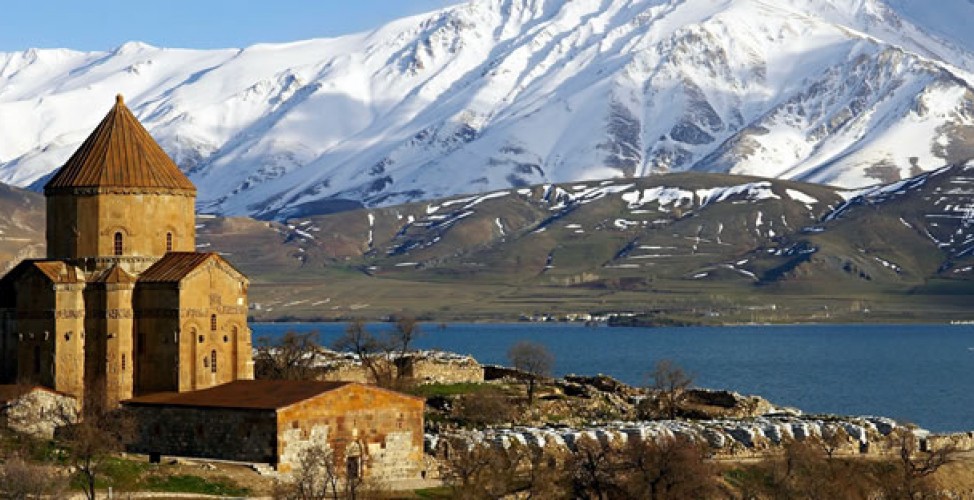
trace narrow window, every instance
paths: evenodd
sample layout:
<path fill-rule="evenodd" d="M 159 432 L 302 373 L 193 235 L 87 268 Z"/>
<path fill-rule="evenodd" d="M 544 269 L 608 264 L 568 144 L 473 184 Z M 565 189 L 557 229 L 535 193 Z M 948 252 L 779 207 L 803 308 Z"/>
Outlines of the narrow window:
<path fill-rule="evenodd" d="M 173 250 L 173 236 L 171 232 L 168 232 L 166 236 L 166 251 L 168 252 L 172 252 Z"/>
<path fill-rule="evenodd" d="M 114 255 L 119 256 L 123 255 L 123 236 L 121 232 L 116 232 L 114 235 Z"/>
<path fill-rule="evenodd" d="M 217 315 L 213 314 L 210 319 L 210 324 L 212 332 L 217 330 Z"/>
<path fill-rule="evenodd" d="M 121 361 L 121 370 L 124 371 L 126 370 L 126 355 L 124 354 L 122 354 Z"/>
<path fill-rule="evenodd" d="M 211 373 L 217 373 L 217 354 L 215 350 L 212 350 L 210 354 L 210 367 Z"/>

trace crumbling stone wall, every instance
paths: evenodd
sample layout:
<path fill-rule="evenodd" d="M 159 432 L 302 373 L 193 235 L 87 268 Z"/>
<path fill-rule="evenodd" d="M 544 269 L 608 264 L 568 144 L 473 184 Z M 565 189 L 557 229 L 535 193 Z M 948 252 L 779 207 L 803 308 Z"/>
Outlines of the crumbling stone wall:
<path fill-rule="evenodd" d="M 390 363 L 396 363 L 403 367 L 405 376 L 421 383 L 479 383 L 484 381 L 484 367 L 471 357 L 435 351 L 408 353 L 404 358 L 396 360 L 381 359 L 377 362 L 382 364 L 381 370 L 394 373 L 396 369 Z M 330 351 L 323 350 L 318 365 L 321 370 L 318 379 L 324 381 L 343 381 L 363 383 L 375 383 L 368 370 L 359 360 Z"/>
<path fill-rule="evenodd" d="M 441 383 L 445 384 L 460 383 L 479 383 L 484 381 L 484 368 L 472 358 L 442 359 L 417 356 L 413 358 L 408 374 L 415 380 L 430 383 Z"/>

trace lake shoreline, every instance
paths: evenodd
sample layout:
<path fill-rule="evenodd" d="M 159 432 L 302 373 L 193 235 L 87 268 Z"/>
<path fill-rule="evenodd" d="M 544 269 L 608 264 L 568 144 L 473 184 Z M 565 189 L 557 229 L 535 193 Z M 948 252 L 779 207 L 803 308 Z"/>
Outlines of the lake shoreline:
<path fill-rule="evenodd" d="M 543 344 L 555 355 L 554 375 L 603 373 L 631 385 L 642 385 L 656 360 L 671 359 L 695 375 L 695 386 L 718 387 L 744 394 L 756 394 L 782 405 L 799 408 L 808 413 L 847 415 L 884 415 L 941 433 L 968 431 L 974 421 L 974 395 L 967 389 L 974 385 L 974 370 L 969 369 L 974 358 L 974 325 L 924 324 L 822 324 L 660 328 L 587 328 L 577 323 L 447 323 L 445 329 L 425 322 L 415 347 L 467 354 L 486 364 L 507 365 L 507 351 L 516 341 L 527 340 Z M 252 323 L 253 338 L 277 337 L 288 331 L 318 330 L 320 345 L 329 346 L 345 332 L 344 323 Z M 370 332 L 382 334 L 393 325 L 386 323 L 369 323 Z"/>

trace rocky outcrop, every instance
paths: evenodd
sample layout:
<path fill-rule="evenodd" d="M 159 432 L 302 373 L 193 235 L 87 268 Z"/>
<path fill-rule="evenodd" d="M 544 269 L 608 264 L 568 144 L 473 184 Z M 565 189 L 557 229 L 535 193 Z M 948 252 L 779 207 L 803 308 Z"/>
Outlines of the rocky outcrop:
<path fill-rule="evenodd" d="M 42 387 L 36 387 L 9 385 L 1 385 L 0 390 L 0 427 L 5 427 L 19 433 L 47 439 L 53 438 L 56 428 L 77 422 L 77 403 L 74 397 Z"/>

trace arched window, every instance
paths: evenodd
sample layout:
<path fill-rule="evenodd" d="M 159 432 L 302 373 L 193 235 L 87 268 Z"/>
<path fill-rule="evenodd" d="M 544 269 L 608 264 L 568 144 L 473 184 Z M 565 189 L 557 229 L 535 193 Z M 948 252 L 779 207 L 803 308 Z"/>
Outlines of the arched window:
<path fill-rule="evenodd" d="M 121 232 L 116 232 L 114 235 L 114 255 L 119 256 L 123 255 L 123 236 Z"/>
<path fill-rule="evenodd" d="M 211 373 L 217 373 L 217 354 L 215 350 L 212 350 L 210 354 L 210 369 Z"/>
<path fill-rule="evenodd" d="M 212 314 L 210 320 L 210 324 L 212 332 L 217 330 L 217 316 L 214 314 Z"/>
<path fill-rule="evenodd" d="M 166 252 L 172 252 L 173 250 L 173 236 L 171 232 L 166 233 Z"/>

